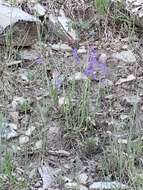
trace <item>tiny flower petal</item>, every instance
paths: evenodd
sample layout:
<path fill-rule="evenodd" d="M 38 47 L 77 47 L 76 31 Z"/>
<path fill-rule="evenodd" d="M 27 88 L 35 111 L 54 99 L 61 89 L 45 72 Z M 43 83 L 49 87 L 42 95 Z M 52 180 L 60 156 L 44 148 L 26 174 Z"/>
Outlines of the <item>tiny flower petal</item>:
<path fill-rule="evenodd" d="M 72 54 L 77 64 L 81 63 L 80 62 L 80 59 L 78 55 L 77 48 L 73 48 L 72 50 Z"/>

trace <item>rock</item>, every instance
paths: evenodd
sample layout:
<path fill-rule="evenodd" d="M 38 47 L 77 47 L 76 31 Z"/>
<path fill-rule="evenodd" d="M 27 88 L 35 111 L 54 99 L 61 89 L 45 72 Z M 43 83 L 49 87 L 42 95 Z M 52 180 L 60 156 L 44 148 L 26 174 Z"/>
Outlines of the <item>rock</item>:
<path fill-rule="evenodd" d="M 132 63 L 136 62 L 136 58 L 132 51 L 128 50 L 129 51 L 121 51 L 120 53 L 116 52 L 118 53 L 114 53 L 113 52 L 112 57 L 120 60 L 127 63 Z"/>
<path fill-rule="evenodd" d="M 37 150 L 42 148 L 42 144 L 43 144 L 42 140 L 40 140 L 36 142 L 35 145 L 35 150 Z"/>
<path fill-rule="evenodd" d="M 65 184 L 65 188 L 66 190 L 70 190 L 78 188 L 78 184 L 75 182 L 69 182 Z"/>
<path fill-rule="evenodd" d="M 81 47 L 77 50 L 78 55 L 79 54 L 86 54 L 87 53 L 87 49 L 86 51 L 85 46 L 83 46 Z"/>
<path fill-rule="evenodd" d="M 72 48 L 68 45 L 66 44 L 62 44 L 58 43 L 60 44 L 55 44 L 51 45 L 51 47 L 53 50 L 65 52 L 72 52 Z"/>
<path fill-rule="evenodd" d="M 110 80 L 109 79 L 105 79 L 103 80 L 102 80 L 100 84 L 102 88 L 103 87 L 105 86 L 108 87 L 112 87 L 114 83 Z"/>
<path fill-rule="evenodd" d="M 107 61 L 107 55 L 104 53 L 102 53 L 99 57 L 98 61 L 101 63 L 106 63 Z"/>
<path fill-rule="evenodd" d="M 23 81 L 29 82 L 29 78 L 28 77 L 29 73 L 26 71 L 24 72 L 19 73 L 18 77 L 19 76 Z"/>
<path fill-rule="evenodd" d="M 39 3 L 37 3 L 33 8 L 36 13 L 39 17 L 43 17 L 46 13 L 46 11 L 44 7 Z"/>
<path fill-rule="evenodd" d="M 25 144 L 29 142 L 30 138 L 27 136 L 21 135 L 19 138 L 19 143 L 21 144 Z"/>
<path fill-rule="evenodd" d="M 126 104 L 134 106 L 132 105 L 136 105 L 141 102 L 141 98 L 139 96 L 135 95 L 136 96 L 132 95 L 131 96 L 127 96 L 123 97 L 123 100 Z"/>
<path fill-rule="evenodd" d="M 30 48 L 19 51 L 20 60 L 21 59 L 25 61 L 33 61 L 41 57 L 40 53 L 34 49 L 28 49 Z"/>
<path fill-rule="evenodd" d="M 78 177 L 79 183 L 85 185 L 87 184 L 88 176 L 86 173 L 81 173 Z"/>
<path fill-rule="evenodd" d="M 60 14 L 61 15 L 57 16 L 53 14 L 50 14 L 49 17 L 48 28 L 51 28 L 52 32 L 59 38 L 63 41 L 68 42 L 74 43 L 74 42 L 78 40 L 76 33 L 72 28 L 69 30 L 68 22 L 69 23 L 72 21 L 67 17 L 66 17 L 64 12 L 61 8 L 60 13 Z"/>
<path fill-rule="evenodd" d="M 82 185 L 80 185 L 79 188 L 79 190 L 88 190 L 88 188 L 86 186 Z"/>
<path fill-rule="evenodd" d="M 120 117 L 121 120 L 123 121 L 129 118 L 129 116 L 125 114 L 121 114 Z"/>
<path fill-rule="evenodd" d="M 136 80 L 136 77 L 135 76 L 131 74 L 130 76 L 129 74 L 127 78 L 120 78 L 116 83 L 116 85 L 119 85 L 123 83 L 134 81 Z"/>
<path fill-rule="evenodd" d="M 128 144 L 128 139 L 118 139 L 118 143 L 121 144 Z"/>
<path fill-rule="evenodd" d="M 129 46 L 127 45 L 123 45 L 122 48 L 124 50 L 128 50 Z"/>
<path fill-rule="evenodd" d="M 75 190 L 73 189 L 82 190 L 88 190 L 88 188 L 86 186 L 78 184 L 75 182 L 69 182 L 65 184 L 65 190 Z"/>
<path fill-rule="evenodd" d="M 111 190 L 115 189 L 116 190 L 116 189 L 125 190 L 129 188 L 125 185 L 119 182 L 115 181 L 113 182 L 94 182 L 91 186 L 90 184 L 89 190 Z"/>
<path fill-rule="evenodd" d="M 20 136 L 19 135 L 17 131 L 17 125 L 13 123 L 4 123 L 4 122 L 0 125 L 2 125 L 0 128 L 0 134 L 1 138 L 8 140 L 12 139 L 13 138 Z"/>
<path fill-rule="evenodd" d="M 87 76 L 80 72 L 78 72 L 73 75 L 74 76 L 69 77 L 69 81 L 74 81 L 87 80 L 88 79 Z"/>
<path fill-rule="evenodd" d="M 34 132 L 36 128 L 33 126 L 29 127 L 25 132 L 26 137 L 27 136 L 31 136 L 32 134 L 32 132 Z"/>
<path fill-rule="evenodd" d="M 125 1 L 124 5 L 125 3 L 125 8 L 133 17 L 136 25 L 137 25 L 142 28 L 143 28 L 143 1 L 141 0 L 123 0 Z"/>
<path fill-rule="evenodd" d="M 0 5 L 0 43 L 1 45 L 5 45 L 8 39 L 9 41 L 10 39 L 11 46 L 22 46 L 22 47 L 26 46 L 30 46 L 34 44 L 38 36 L 37 24 L 39 23 L 40 25 L 40 20 L 39 20 L 35 17 L 29 14 L 18 8 L 1 4 Z M 10 38 L 7 37 L 11 36 L 10 37 Z M 6 35 L 6 39 L 5 37 Z"/>
<path fill-rule="evenodd" d="M 51 187 L 55 180 L 53 173 L 52 167 L 51 169 L 48 165 L 42 165 L 42 166 L 38 168 L 38 170 L 43 182 L 43 187 L 42 185 L 43 190 L 49 189 Z"/>

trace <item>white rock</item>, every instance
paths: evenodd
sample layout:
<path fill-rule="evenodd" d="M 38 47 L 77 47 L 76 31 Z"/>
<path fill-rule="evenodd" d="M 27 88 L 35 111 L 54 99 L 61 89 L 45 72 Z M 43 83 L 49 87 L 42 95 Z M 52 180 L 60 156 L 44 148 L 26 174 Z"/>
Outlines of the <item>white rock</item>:
<path fill-rule="evenodd" d="M 22 144 L 28 143 L 30 139 L 29 138 L 28 136 L 21 135 L 19 138 L 19 143 Z"/>
<path fill-rule="evenodd" d="M 133 16 L 134 19 L 135 17 L 135 24 L 142 28 L 143 26 L 143 1 L 141 0 L 126 0 L 124 4 L 125 4 L 125 7 L 129 13 Z"/>
<path fill-rule="evenodd" d="M 123 113 L 120 117 L 121 120 L 125 120 L 129 118 L 129 116 L 124 114 Z"/>
<path fill-rule="evenodd" d="M 41 149 L 42 148 L 42 144 L 43 144 L 42 140 L 40 140 L 35 143 L 35 147 L 36 151 L 37 149 Z"/>
<path fill-rule="evenodd" d="M 141 102 L 141 98 L 139 96 L 135 95 L 136 96 L 132 95 L 131 96 L 127 96 L 123 97 L 123 102 L 124 100 L 127 104 L 131 105 L 135 105 Z"/>
<path fill-rule="evenodd" d="M 122 48 L 124 50 L 128 50 L 129 46 L 128 48 L 128 45 L 123 45 Z"/>
<path fill-rule="evenodd" d="M 118 189 L 123 190 L 124 189 L 128 189 L 127 186 L 119 182 L 115 181 L 113 182 L 94 182 L 91 186 L 90 184 L 89 190 L 111 190 L 116 189 L 114 190 Z"/>
<path fill-rule="evenodd" d="M 99 62 L 102 63 L 106 63 L 107 59 L 107 55 L 104 53 L 102 53 L 99 58 Z"/>
<path fill-rule="evenodd" d="M 36 129 L 34 128 L 36 127 L 33 126 L 29 127 L 27 131 L 25 133 L 26 136 L 31 136 L 32 132 Z"/>
<path fill-rule="evenodd" d="M 78 177 L 78 179 L 80 183 L 81 184 L 86 185 L 87 184 L 88 176 L 86 173 L 81 173 Z"/>
<path fill-rule="evenodd" d="M 38 170 L 41 176 L 43 183 L 43 188 L 42 186 L 43 190 L 49 189 L 53 183 L 55 179 L 54 177 L 52 167 L 51 169 L 48 165 L 44 166 L 46 165 L 42 165 L 42 166 L 38 168 Z"/>
<path fill-rule="evenodd" d="M 69 45 L 65 44 L 63 44 L 57 43 L 59 44 L 53 44 L 51 47 L 53 50 L 67 52 L 65 51 L 71 52 L 72 50 L 72 49 Z"/>
<path fill-rule="evenodd" d="M 69 81 L 74 81 L 75 80 L 76 81 L 85 80 L 89 79 L 83 74 L 84 73 L 78 72 L 73 75 L 74 76 L 69 77 Z"/>
<path fill-rule="evenodd" d="M 18 136 L 17 129 L 17 125 L 13 123 L 3 123 L 1 128 L 0 129 L 0 134 L 1 138 L 8 140 L 14 138 Z"/>
<path fill-rule="evenodd" d="M 76 41 L 77 39 L 77 35 L 74 29 L 72 28 L 69 30 L 68 22 L 69 23 L 72 21 L 67 17 L 66 16 L 63 10 L 61 8 L 60 11 L 60 16 L 58 16 L 58 20 L 60 24 L 61 24 L 63 28 L 67 33 L 68 35 L 72 37 L 72 39 Z"/>
<path fill-rule="evenodd" d="M 79 188 L 81 190 L 88 190 L 88 188 L 86 186 L 82 185 L 80 185 Z"/>
<path fill-rule="evenodd" d="M 37 3 L 34 7 L 35 12 L 39 15 L 37 16 L 44 16 L 46 14 L 46 10 L 45 9 L 41 4 Z"/>
<path fill-rule="evenodd" d="M 126 139 L 118 139 L 118 143 L 121 144 L 128 144 L 128 140 Z"/>
<path fill-rule="evenodd" d="M 75 182 L 69 182 L 65 184 L 65 189 L 68 190 L 76 189 L 78 186 L 79 185 Z"/>
<path fill-rule="evenodd" d="M 85 48 L 85 46 L 81 47 L 77 50 L 78 55 L 79 54 L 86 54 L 87 52 Z"/>
<path fill-rule="evenodd" d="M 71 190 L 75 189 L 80 190 L 87 190 L 89 189 L 85 186 L 80 184 L 78 184 L 75 182 L 69 182 L 65 184 L 65 189 L 67 190 Z"/>
<path fill-rule="evenodd" d="M 119 85 L 123 83 L 134 81 L 136 80 L 136 77 L 132 74 L 130 75 L 128 75 L 127 78 L 120 78 L 116 83 L 116 85 Z"/>
<path fill-rule="evenodd" d="M 68 22 L 69 24 L 71 21 L 68 17 L 67 18 L 63 10 L 62 9 L 58 12 L 60 12 L 60 14 L 61 15 L 57 16 L 53 14 L 49 14 L 49 23 L 53 29 L 53 32 L 59 37 L 61 37 L 59 38 L 63 41 L 71 40 L 69 41 L 77 41 L 78 39 L 77 35 L 74 29 L 70 28 L 70 31 L 69 28 Z"/>
<path fill-rule="evenodd" d="M 19 78 L 20 76 L 22 80 L 25 81 L 29 82 L 28 74 L 29 76 L 29 74 L 27 70 L 21 69 L 19 75 L 18 73 Z"/>
<path fill-rule="evenodd" d="M 121 51 L 120 53 L 116 52 L 118 53 L 114 53 L 113 52 L 112 57 L 118 59 L 127 63 L 132 63 L 136 62 L 136 58 L 132 51 L 128 50 L 129 51 Z"/>

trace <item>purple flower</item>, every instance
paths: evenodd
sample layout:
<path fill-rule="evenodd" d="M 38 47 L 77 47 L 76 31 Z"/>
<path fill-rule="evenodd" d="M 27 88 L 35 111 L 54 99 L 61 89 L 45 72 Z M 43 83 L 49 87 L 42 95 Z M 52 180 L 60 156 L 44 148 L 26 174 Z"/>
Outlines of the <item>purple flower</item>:
<path fill-rule="evenodd" d="M 91 65 L 89 65 L 84 72 L 84 73 L 87 77 L 91 77 L 95 80 L 96 80 L 96 76 L 94 72 L 94 67 Z"/>
<path fill-rule="evenodd" d="M 91 77 L 95 80 L 96 80 L 96 76 L 94 72 L 95 72 L 95 68 L 98 64 L 98 61 L 97 61 L 95 48 L 92 48 L 89 53 L 89 64 L 87 68 L 85 69 L 84 73 L 86 76 Z"/>
<path fill-rule="evenodd" d="M 56 86 L 57 90 L 61 90 L 60 89 L 62 85 L 62 80 L 60 78 L 56 78 L 58 79 L 55 79 L 54 84 L 55 82 L 55 88 Z"/>
<path fill-rule="evenodd" d="M 104 62 L 100 61 L 103 59 L 97 60 L 96 51 L 94 47 L 90 49 L 89 55 L 88 66 L 84 72 L 84 74 L 88 77 L 93 77 L 91 78 L 95 80 L 97 79 L 96 76 L 95 72 L 100 70 L 102 74 L 100 74 L 105 76 L 107 74 L 107 70 L 106 61 Z"/>
<path fill-rule="evenodd" d="M 89 66 L 96 67 L 94 66 L 98 65 L 97 57 L 96 56 L 96 52 L 95 48 L 91 48 L 90 52 L 89 53 Z"/>
<path fill-rule="evenodd" d="M 80 59 L 78 55 L 77 48 L 73 48 L 72 50 L 72 54 L 77 64 L 80 64 Z"/>
<path fill-rule="evenodd" d="M 99 63 L 99 67 L 101 71 L 104 76 L 107 74 L 107 67 L 105 63 Z"/>

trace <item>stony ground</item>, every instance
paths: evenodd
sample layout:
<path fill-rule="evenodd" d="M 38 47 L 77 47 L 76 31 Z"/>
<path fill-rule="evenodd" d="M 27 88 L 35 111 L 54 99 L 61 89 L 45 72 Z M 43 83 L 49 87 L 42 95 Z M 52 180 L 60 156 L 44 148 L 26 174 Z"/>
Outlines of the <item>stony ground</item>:
<path fill-rule="evenodd" d="M 109 16 L 108 24 L 101 19 L 101 28 L 97 25 L 79 31 L 82 40 L 74 47 L 70 44 L 66 45 L 62 41 L 60 48 L 57 40 L 56 46 L 45 40 L 29 48 L 16 50 L 14 48 L 8 53 L 3 46 L 1 49 L 0 86 L 0 132 L 1 136 L 0 149 L 0 188 L 3 190 L 41 190 L 69 190 L 127 189 L 141 190 L 143 187 L 143 175 L 142 171 L 143 163 L 142 153 L 143 121 L 143 78 L 142 57 L 143 51 L 141 33 L 139 28 L 134 27 L 130 28 L 125 22 L 114 23 Z M 87 74 L 86 72 L 92 58 L 94 64 L 93 73 Z M 49 39 L 56 39 L 54 35 Z"/>

